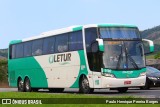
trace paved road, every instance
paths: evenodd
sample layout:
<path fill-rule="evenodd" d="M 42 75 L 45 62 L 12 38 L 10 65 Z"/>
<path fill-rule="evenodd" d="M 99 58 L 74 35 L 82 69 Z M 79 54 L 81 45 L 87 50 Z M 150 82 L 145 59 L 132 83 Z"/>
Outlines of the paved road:
<path fill-rule="evenodd" d="M 103 96 L 115 96 L 113 97 L 120 96 L 132 96 L 136 97 L 151 98 L 160 98 L 160 88 L 152 88 L 149 90 L 140 90 L 137 88 L 132 88 L 128 90 L 127 93 L 122 93 L 124 94 L 119 93 L 115 90 L 101 89 L 100 90 L 98 89 L 95 90 L 93 94 L 88 94 L 88 95 Z M 17 88 L 0 88 L 0 92 L 17 92 Z M 65 89 L 64 93 L 67 94 L 79 94 L 78 91 L 78 89 Z M 42 92 L 43 94 L 43 92 L 51 94 L 55 94 L 56 93 L 51 93 L 47 90 L 39 90 L 40 94 Z M 57 93 L 60 94 L 64 94 L 62 93 Z"/>

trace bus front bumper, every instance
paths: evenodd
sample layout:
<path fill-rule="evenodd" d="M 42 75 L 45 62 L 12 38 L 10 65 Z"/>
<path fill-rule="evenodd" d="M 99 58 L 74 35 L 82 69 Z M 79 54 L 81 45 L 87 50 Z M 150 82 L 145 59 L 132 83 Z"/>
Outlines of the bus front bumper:
<path fill-rule="evenodd" d="M 135 87 L 144 86 L 146 81 L 146 76 L 141 76 L 137 78 L 118 78 L 104 77 L 103 75 L 102 80 L 102 86 L 101 84 L 102 88 L 110 88 L 125 87 Z"/>

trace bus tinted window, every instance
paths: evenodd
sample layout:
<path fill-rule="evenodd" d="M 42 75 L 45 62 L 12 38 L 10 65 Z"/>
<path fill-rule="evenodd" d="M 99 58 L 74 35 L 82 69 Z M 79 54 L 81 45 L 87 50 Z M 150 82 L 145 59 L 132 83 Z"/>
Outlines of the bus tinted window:
<path fill-rule="evenodd" d="M 23 44 L 21 43 L 22 44 L 17 44 L 16 47 L 16 58 L 20 58 L 23 57 Z"/>
<path fill-rule="evenodd" d="M 41 39 L 33 41 L 32 46 L 32 53 L 33 57 L 35 55 L 41 55 L 42 53 L 42 45 L 43 41 L 44 40 Z"/>
<path fill-rule="evenodd" d="M 10 56 L 11 59 L 16 58 L 16 45 L 12 45 L 11 48 L 11 50 L 10 53 L 11 51 Z"/>
<path fill-rule="evenodd" d="M 54 53 L 54 49 L 55 37 L 49 37 L 51 38 L 46 38 L 44 39 L 43 50 L 43 54 L 50 54 Z"/>
<path fill-rule="evenodd" d="M 55 52 L 64 52 L 68 51 L 68 34 L 64 34 L 56 36 L 55 48 Z"/>
<path fill-rule="evenodd" d="M 85 37 L 86 47 L 88 62 L 90 70 L 94 71 L 98 71 L 99 73 L 100 69 L 100 63 L 101 57 L 100 59 L 100 54 L 99 54 L 95 52 L 96 53 L 92 52 L 91 51 L 91 44 L 95 42 L 97 37 L 97 29 L 95 28 L 89 28 L 85 29 Z"/>
<path fill-rule="evenodd" d="M 97 29 L 95 28 L 89 28 L 85 30 L 85 34 L 86 44 L 86 48 L 87 52 L 91 52 L 91 45 L 95 40 L 96 42 L 97 34 Z"/>
<path fill-rule="evenodd" d="M 119 27 L 121 28 L 100 28 L 100 34 L 101 38 L 112 39 L 135 39 L 140 38 L 140 36 L 139 32 L 137 28 L 123 28 Z"/>
<path fill-rule="evenodd" d="M 74 32 L 70 33 L 69 38 L 69 50 L 71 51 L 75 50 L 79 50 L 83 49 L 82 35 L 82 31 L 77 31 L 79 32 Z"/>
<path fill-rule="evenodd" d="M 27 42 L 25 43 L 24 44 L 24 57 L 26 57 L 31 56 L 32 50 L 32 42 Z"/>

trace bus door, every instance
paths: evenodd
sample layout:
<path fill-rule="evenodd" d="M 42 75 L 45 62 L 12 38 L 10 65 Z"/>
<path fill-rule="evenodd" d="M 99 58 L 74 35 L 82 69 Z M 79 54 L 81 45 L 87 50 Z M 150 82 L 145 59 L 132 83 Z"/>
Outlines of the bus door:
<path fill-rule="evenodd" d="M 92 53 L 91 63 L 91 67 L 90 68 L 92 72 L 93 84 L 94 88 L 101 88 L 102 79 L 101 70 L 101 54 L 98 52 L 94 53 Z"/>

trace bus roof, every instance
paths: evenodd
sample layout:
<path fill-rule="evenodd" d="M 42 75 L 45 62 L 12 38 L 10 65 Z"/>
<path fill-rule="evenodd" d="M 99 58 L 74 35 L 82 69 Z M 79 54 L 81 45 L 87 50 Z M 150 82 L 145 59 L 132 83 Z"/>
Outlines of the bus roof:
<path fill-rule="evenodd" d="M 33 40 L 42 38 L 56 35 L 64 33 L 78 31 L 83 29 L 81 28 L 85 28 L 98 27 L 125 27 L 134 28 L 138 27 L 134 25 L 120 24 L 109 24 L 106 23 L 102 24 L 95 24 L 81 25 L 77 25 L 64 28 L 50 31 L 41 33 L 40 35 L 31 37 L 29 38 L 24 39 L 20 40 L 14 40 L 10 42 L 10 44 L 14 44 L 23 42 Z"/>

